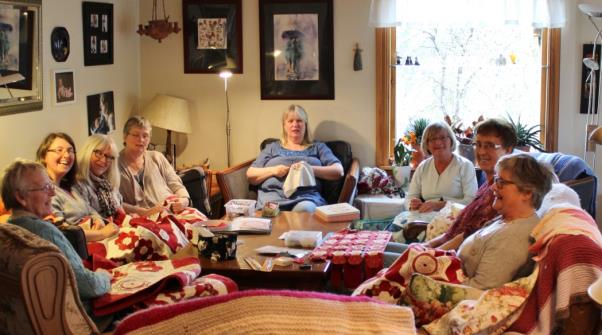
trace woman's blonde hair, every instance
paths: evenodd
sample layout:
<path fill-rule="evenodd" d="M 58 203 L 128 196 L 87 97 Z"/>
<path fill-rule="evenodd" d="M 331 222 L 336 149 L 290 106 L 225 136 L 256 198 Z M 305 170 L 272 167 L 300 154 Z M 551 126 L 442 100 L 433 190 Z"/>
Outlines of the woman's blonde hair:
<path fill-rule="evenodd" d="M 102 177 L 106 179 L 110 183 L 114 190 L 119 190 L 120 176 L 117 165 L 117 161 L 118 151 L 115 143 L 109 136 L 102 134 L 94 134 L 87 139 L 78 156 L 78 164 L 79 166 L 77 176 L 78 181 L 92 185 L 91 173 L 90 170 L 91 158 L 95 150 L 102 150 L 107 147 L 109 147 L 111 151 L 111 155 L 116 158 L 110 163 L 109 167 Z"/>
<path fill-rule="evenodd" d="M 282 115 L 282 130 L 281 143 L 286 146 L 287 142 L 287 135 L 285 129 L 285 123 L 289 116 L 294 113 L 299 118 L 304 121 L 305 127 L 305 132 L 303 138 L 302 145 L 308 145 L 312 143 L 310 135 L 308 120 L 308 116 L 304 108 L 298 105 L 292 104 L 288 108 Z"/>

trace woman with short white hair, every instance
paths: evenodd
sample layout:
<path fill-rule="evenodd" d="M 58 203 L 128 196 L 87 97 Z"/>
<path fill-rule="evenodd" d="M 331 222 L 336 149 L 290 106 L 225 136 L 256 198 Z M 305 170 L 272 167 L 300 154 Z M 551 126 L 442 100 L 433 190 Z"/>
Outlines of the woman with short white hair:
<path fill-rule="evenodd" d="M 474 166 L 471 162 L 454 152 L 457 146 L 457 141 L 450 126 L 442 121 L 434 121 L 427 126 L 422 136 L 421 147 L 424 153 L 431 155 L 418 166 L 412 178 L 406 198 L 409 210 L 417 210 L 421 212 L 437 211 L 444 207 L 447 201 L 451 201 L 466 205 L 470 203 L 474 198 L 478 188 Z"/>

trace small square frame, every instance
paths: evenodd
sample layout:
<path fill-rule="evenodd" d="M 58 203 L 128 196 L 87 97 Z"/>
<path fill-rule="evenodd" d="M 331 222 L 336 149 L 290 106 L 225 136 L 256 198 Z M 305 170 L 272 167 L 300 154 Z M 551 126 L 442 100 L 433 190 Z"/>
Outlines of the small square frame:
<path fill-rule="evenodd" d="M 57 106 L 62 105 L 73 104 L 76 100 L 75 80 L 74 69 L 62 69 L 52 71 L 53 103 Z"/>

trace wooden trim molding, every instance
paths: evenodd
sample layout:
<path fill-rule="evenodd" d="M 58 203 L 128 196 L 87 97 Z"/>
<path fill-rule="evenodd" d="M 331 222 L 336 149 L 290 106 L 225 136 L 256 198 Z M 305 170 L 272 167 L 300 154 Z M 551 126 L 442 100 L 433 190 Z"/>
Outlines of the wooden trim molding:
<path fill-rule="evenodd" d="M 389 156 L 392 151 L 393 141 L 390 140 L 392 135 L 391 126 L 395 127 L 391 117 L 394 117 L 394 103 L 392 85 L 392 80 L 395 78 L 393 68 L 389 65 L 394 64 L 395 32 L 395 28 L 375 28 L 376 58 L 376 135 L 375 162 L 377 166 L 382 166 L 389 165 Z"/>
<path fill-rule="evenodd" d="M 553 152 L 558 151 L 559 103 L 560 69 L 560 58 L 561 32 L 560 28 L 552 28 L 548 29 L 544 29 L 542 33 L 542 59 L 541 90 L 541 124 L 543 125 L 541 135 L 546 151 Z"/>

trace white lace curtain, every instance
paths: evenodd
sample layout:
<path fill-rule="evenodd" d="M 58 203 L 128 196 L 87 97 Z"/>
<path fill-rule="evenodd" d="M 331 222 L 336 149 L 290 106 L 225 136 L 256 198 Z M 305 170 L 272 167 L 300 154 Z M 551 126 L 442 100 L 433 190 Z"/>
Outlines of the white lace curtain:
<path fill-rule="evenodd" d="M 372 0 L 369 21 L 369 25 L 375 27 L 390 27 L 410 23 L 417 24 L 460 25 L 528 24 L 534 27 L 548 27 L 555 28 L 564 26 L 566 21 L 566 5 L 565 0 Z"/>

